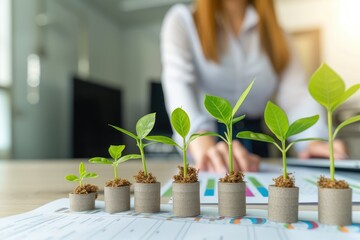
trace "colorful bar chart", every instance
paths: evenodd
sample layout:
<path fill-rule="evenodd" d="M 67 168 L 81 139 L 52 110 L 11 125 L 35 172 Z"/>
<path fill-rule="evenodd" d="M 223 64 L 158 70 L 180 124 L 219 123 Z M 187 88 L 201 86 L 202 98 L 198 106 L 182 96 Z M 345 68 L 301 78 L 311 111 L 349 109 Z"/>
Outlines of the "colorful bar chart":
<path fill-rule="evenodd" d="M 267 188 L 266 188 L 254 177 L 249 177 L 249 181 L 253 184 L 263 197 L 268 197 L 268 192 Z"/>
<path fill-rule="evenodd" d="M 215 194 L 215 179 L 208 179 L 205 192 L 204 195 L 205 196 L 214 196 Z"/>

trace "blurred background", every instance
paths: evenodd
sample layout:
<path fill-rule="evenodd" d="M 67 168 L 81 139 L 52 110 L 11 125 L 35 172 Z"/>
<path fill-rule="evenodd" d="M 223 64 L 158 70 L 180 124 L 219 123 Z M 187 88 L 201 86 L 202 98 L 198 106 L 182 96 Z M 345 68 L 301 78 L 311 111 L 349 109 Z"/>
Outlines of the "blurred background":
<path fill-rule="evenodd" d="M 161 73 L 160 50 L 160 32 L 162 20 L 167 10 L 175 3 L 192 4 L 190 0 L 0 0 L 0 159 L 55 159 L 104 155 L 109 144 L 128 144 L 128 152 L 137 151 L 134 142 L 106 125 L 110 123 L 134 131 L 137 119 L 146 113 L 157 111 L 159 121 L 154 129 L 156 133 L 172 135 L 164 108 L 160 80 Z M 346 80 L 347 86 L 360 82 L 360 0 L 275 0 L 280 23 L 292 38 L 304 67 L 309 75 L 325 60 L 333 68 Z M 352 158 L 360 159 L 360 124 L 354 124 L 344 129 L 341 136 L 349 144 Z M 360 112 L 360 94 L 357 94 L 337 112 L 336 120 L 340 121 Z M 155 154 L 159 153 L 171 154 L 175 150 L 164 147 L 158 146 L 147 151 Z"/>

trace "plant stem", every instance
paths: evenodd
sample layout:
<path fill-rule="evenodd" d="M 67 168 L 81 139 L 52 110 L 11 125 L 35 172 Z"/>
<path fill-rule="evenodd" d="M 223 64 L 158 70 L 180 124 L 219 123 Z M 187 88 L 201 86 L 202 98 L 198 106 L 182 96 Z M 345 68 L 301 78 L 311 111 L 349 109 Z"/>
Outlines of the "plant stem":
<path fill-rule="evenodd" d="M 334 142 L 332 128 L 332 113 L 329 109 L 327 112 L 328 124 L 328 135 L 329 141 L 328 139 L 329 148 L 330 166 L 330 172 L 331 180 L 335 180 L 335 172 L 334 159 L 333 142 Z"/>
<path fill-rule="evenodd" d="M 138 146 L 140 151 L 142 162 L 144 173 L 145 177 L 146 176 L 148 175 L 146 162 L 145 159 L 144 151 L 143 146 L 141 139 L 140 139 L 138 143 Z"/>
<path fill-rule="evenodd" d="M 286 140 L 282 141 L 282 148 L 281 153 L 282 151 L 283 168 L 283 178 L 286 179 L 287 179 L 287 170 L 286 155 L 286 148 L 285 141 Z"/>
<path fill-rule="evenodd" d="M 188 177 L 187 176 L 187 163 L 186 150 L 187 152 L 186 141 L 184 137 L 183 139 L 183 150 L 182 148 L 183 152 L 183 163 L 184 171 L 183 169 L 184 174 L 184 178 Z"/>
<path fill-rule="evenodd" d="M 114 171 L 114 175 L 115 179 L 118 179 L 118 176 L 117 165 L 113 164 Z"/>
<path fill-rule="evenodd" d="M 230 123 L 230 126 L 227 126 L 228 136 L 228 143 L 229 159 L 229 173 L 233 172 L 233 153 L 232 136 L 232 126 Z"/>
<path fill-rule="evenodd" d="M 81 188 L 83 186 L 82 179 L 80 179 L 79 184 Z"/>

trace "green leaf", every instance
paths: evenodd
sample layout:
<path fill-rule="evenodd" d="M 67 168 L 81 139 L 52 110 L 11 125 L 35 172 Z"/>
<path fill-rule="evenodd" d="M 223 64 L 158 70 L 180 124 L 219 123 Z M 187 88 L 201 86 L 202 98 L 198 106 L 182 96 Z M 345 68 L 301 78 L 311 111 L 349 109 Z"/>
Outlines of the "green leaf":
<path fill-rule="evenodd" d="M 265 109 L 264 118 L 265 118 L 265 122 L 268 127 L 276 136 L 281 141 L 286 139 L 286 136 L 289 126 L 288 118 L 286 114 L 281 108 L 269 101 L 268 101 L 267 105 Z"/>
<path fill-rule="evenodd" d="M 220 122 L 227 124 L 229 123 L 232 117 L 232 107 L 229 101 L 223 98 L 215 96 L 207 95 L 205 97 L 204 104 L 206 109 L 210 115 L 211 115 Z"/>
<path fill-rule="evenodd" d="M 121 156 L 124 149 L 125 149 L 125 145 L 121 145 L 115 146 L 116 145 L 111 145 L 108 150 L 108 151 L 110 155 L 115 161 L 119 159 Z"/>
<path fill-rule="evenodd" d="M 96 178 L 99 176 L 95 173 L 93 172 L 89 172 L 85 174 L 83 178 Z"/>
<path fill-rule="evenodd" d="M 333 138 L 334 140 L 336 136 L 341 129 L 346 126 L 355 122 L 356 122 L 360 121 L 360 115 L 359 115 L 352 117 L 348 119 L 343 122 L 336 128 L 334 134 L 333 133 Z"/>
<path fill-rule="evenodd" d="M 285 151 L 287 152 L 295 143 L 307 141 L 326 141 L 325 139 L 319 138 L 305 138 L 303 139 L 299 139 L 295 140 L 288 145 Z"/>
<path fill-rule="evenodd" d="M 149 136 L 145 138 L 147 139 L 146 140 L 157 142 L 165 144 L 179 147 L 177 143 L 171 138 L 164 136 Z"/>
<path fill-rule="evenodd" d="M 345 86 L 344 82 L 340 76 L 332 69 L 328 65 L 324 63 L 315 72 L 311 77 L 309 83 L 309 91 L 312 96 L 318 103 L 322 105 L 329 110 L 336 106 L 338 102 L 342 97 L 345 90 Z"/>
<path fill-rule="evenodd" d="M 243 93 L 242 93 L 234 107 L 232 111 L 232 117 L 234 117 L 236 113 L 246 98 L 252 87 L 254 83 L 254 80 L 253 80 Z"/>
<path fill-rule="evenodd" d="M 85 167 L 83 162 L 82 161 L 79 165 L 79 173 L 80 177 L 85 171 L 86 173 Z"/>
<path fill-rule="evenodd" d="M 136 129 L 137 135 L 139 139 L 143 139 L 150 133 L 153 128 L 155 124 L 156 113 L 150 113 L 152 114 L 148 114 L 139 119 L 136 125 Z"/>
<path fill-rule="evenodd" d="M 110 126 L 119 131 L 127 135 L 136 140 L 139 138 L 134 134 L 122 128 L 109 124 L 109 126 Z"/>
<path fill-rule="evenodd" d="M 334 104 L 331 110 L 333 111 L 335 110 L 345 102 L 354 94 L 360 89 L 360 84 L 357 84 L 352 86 L 347 90 L 345 91 L 339 100 L 338 100 L 336 104 Z"/>
<path fill-rule="evenodd" d="M 187 114 L 183 109 L 179 108 L 178 108 L 174 110 L 171 115 L 171 124 L 175 130 L 182 138 L 186 138 L 186 137 L 190 130 L 190 120 Z"/>
<path fill-rule="evenodd" d="M 91 158 L 89 161 L 90 163 L 101 164 L 112 164 L 113 162 L 105 158 L 99 157 L 93 157 L 95 158 Z"/>
<path fill-rule="evenodd" d="M 262 133 L 257 133 L 250 131 L 241 131 L 243 132 L 239 132 L 236 136 L 237 138 L 253 140 L 258 141 L 272 143 L 276 143 L 274 139 L 270 136 Z"/>
<path fill-rule="evenodd" d="M 120 158 L 117 162 L 120 163 L 122 163 L 132 159 L 141 159 L 141 155 L 137 154 L 131 154 L 124 156 Z"/>
<path fill-rule="evenodd" d="M 286 138 L 300 133 L 306 130 L 312 126 L 318 121 L 319 117 L 319 115 L 314 115 L 314 116 L 303 118 L 297 120 L 290 125 L 286 135 Z"/>
<path fill-rule="evenodd" d="M 236 124 L 237 123 L 245 118 L 245 115 L 241 115 L 241 116 L 234 118 L 233 117 L 232 124 Z"/>
<path fill-rule="evenodd" d="M 78 182 L 79 180 L 79 178 L 77 176 L 73 175 L 68 175 L 64 178 L 67 180 L 73 182 Z"/>

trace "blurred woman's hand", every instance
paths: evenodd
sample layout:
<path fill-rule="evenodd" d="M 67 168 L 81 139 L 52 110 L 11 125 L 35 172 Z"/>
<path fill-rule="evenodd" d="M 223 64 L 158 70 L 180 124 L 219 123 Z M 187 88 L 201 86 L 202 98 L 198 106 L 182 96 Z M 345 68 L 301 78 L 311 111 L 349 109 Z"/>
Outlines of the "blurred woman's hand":
<path fill-rule="evenodd" d="M 329 146 L 327 142 L 319 141 L 314 141 L 309 143 L 308 147 L 302 152 L 298 153 L 299 158 L 303 159 L 316 158 L 328 158 L 329 156 Z M 342 160 L 348 158 L 348 151 L 346 145 L 342 140 L 336 139 L 334 142 L 334 158 L 337 160 Z"/>
<path fill-rule="evenodd" d="M 190 150 L 195 160 L 198 169 L 211 172 L 224 173 L 228 171 L 229 167 L 229 153 L 227 144 L 224 142 L 209 142 L 210 139 L 206 139 L 204 136 L 203 139 L 199 139 L 200 141 L 196 140 L 195 145 L 190 146 Z M 239 141 L 233 141 L 233 165 L 234 171 L 242 170 L 243 171 L 250 171 L 254 172 L 259 170 L 260 157 L 254 154 L 250 153 L 243 147 Z M 204 149 L 202 151 L 198 149 Z"/>

